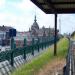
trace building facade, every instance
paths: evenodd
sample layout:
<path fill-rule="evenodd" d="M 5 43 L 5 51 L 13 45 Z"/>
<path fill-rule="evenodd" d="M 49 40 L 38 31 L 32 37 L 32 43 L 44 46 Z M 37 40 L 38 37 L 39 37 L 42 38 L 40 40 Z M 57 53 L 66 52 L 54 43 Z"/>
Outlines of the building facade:
<path fill-rule="evenodd" d="M 54 37 L 54 32 L 55 32 L 54 28 L 50 28 L 49 26 L 49 28 L 45 28 L 44 25 L 41 29 L 39 26 L 37 22 L 36 16 L 35 15 L 34 21 L 31 27 L 30 29 L 29 27 L 29 31 L 25 32 L 17 32 L 15 39 L 16 43 L 17 46 L 20 47 L 18 46 L 23 46 L 24 42 L 24 39 L 28 40 L 27 41 L 27 45 L 33 44 L 32 43 L 32 39 L 33 37 L 36 41 L 38 37 L 39 38 L 42 39 L 42 37 L 48 37 L 46 36 L 53 37 Z M 57 32 L 58 34 L 58 31 Z"/>
<path fill-rule="evenodd" d="M 9 33 L 9 29 L 14 29 L 14 28 L 6 26 L 2 25 L 4 26 L 0 26 L 0 45 L 5 46 L 10 44 L 10 40 Z"/>
<path fill-rule="evenodd" d="M 14 37 L 15 42 L 17 47 L 23 46 L 24 44 L 24 39 L 28 40 L 27 41 L 27 45 L 33 44 L 32 43 L 32 39 L 33 37 L 36 41 L 38 37 L 39 38 L 41 39 L 43 37 L 48 37 L 46 36 L 53 37 L 54 37 L 54 32 L 55 32 L 54 28 L 50 28 L 49 26 L 49 28 L 45 28 L 44 25 L 41 29 L 39 26 L 37 22 L 36 16 L 35 16 L 33 24 L 32 25 L 30 29 L 29 27 L 29 31 L 25 32 L 19 32 L 17 31 L 16 37 Z M 0 46 L 1 44 L 4 45 L 10 45 L 10 40 L 9 33 L 9 29 L 13 29 L 15 28 L 4 26 L 5 25 L 1 26 L 0 27 Z M 57 32 L 58 34 L 58 31 Z"/>
<path fill-rule="evenodd" d="M 32 25 L 30 30 L 29 30 L 33 38 L 42 37 L 50 36 L 54 36 L 54 32 L 55 32 L 54 28 L 50 28 L 49 26 L 49 28 L 45 28 L 44 25 L 41 29 L 39 26 L 36 19 L 36 15 L 34 21 L 33 25 Z M 58 34 L 58 31 L 57 32 Z"/>

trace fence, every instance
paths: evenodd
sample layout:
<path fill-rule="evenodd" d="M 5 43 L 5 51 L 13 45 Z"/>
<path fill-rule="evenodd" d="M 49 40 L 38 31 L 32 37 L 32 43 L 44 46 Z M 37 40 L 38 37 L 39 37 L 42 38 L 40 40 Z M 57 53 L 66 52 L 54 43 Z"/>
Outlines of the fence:
<path fill-rule="evenodd" d="M 19 67 L 21 67 L 19 66 L 26 62 L 28 62 L 28 60 L 30 60 L 34 58 L 36 56 L 40 54 L 42 54 L 40 53 L 44 51 L 42 50 L 46 50 L 44 49 L 54 43 L 54 37 L 51 38 L 47 37 L 43 38 L 45 37 L 41 38 L 41 40 L 39 37 L 37 41 L 34 40 L 37 40 L 33 38 L 32 40 L 32 44 L 31 45 L 27 45 L 27 41 L 28 40 L 24 39 L 24 46 L 22 47 L 16 48 L 16 47 L 15 43 L 11 44 L 12 48 L 11 46 L 12 49 L 8 51 L 4 51 L 0 53 L 0 75 L 10 75 L 11 73 L 12 71 L 13 73 L 13 70 Z M 57 38 L 57 42 L 59 39 L 60 38 Z M 12 42 L 15 40 L 11 40 Z"/>
<path fill-rule="evenodd" d="M 69 47 L 67 57 L 66 61 L 66 65 L 64 69 L 64 75 L 75 75 L 75 40 L 74 42 L 71 38 L 70 40 Z"/>
<path fill-rule="evenodd" d="M 43 49 L 54 43 L 54 38 L 53 38 L 45 37 L 47 38 L 43 38 L 42 41 L 39 37 L 37 41 L 35 41 L 34 37 L 32 40 L 32 44 L 31 45 L 27 45 L 26 43 L 26 39 L 24 39 L 24 47 L 22 47 L 16 48 L 16 46 L 13 42 L 13 44 L 11 44 L 11 47 L 12 49 L 8 51 L 4 51 L 0 53 L 0 75 L 10 75 L 10 74 L 14 69 L 15 68 L 19 67 L 21 65 L 29 60 L 31 60 L 34 56 L 35 55 L 41 54 L 40 53 L 42 50 L 43 52 Z M 57 42 L 59 39 L 60 38 L 57 38 Z M 11 40 L 12 42 L 15 40 Z"/>
<path fill-rule="evenodd" d="M 36 44 L 35 42 L 34 44 L 35 39 L 33 37 L 32 42 L 32 44 L 28 46 L 27 44 L 26 46 L 26 39 L 24 39 L 24 47 L 16 48 L 15 46 L 12 50 L 1 52 L 0 55 L 0 62 L 7 60 L 9 61 L 12 66 L 13 66 L 14 62 L 14 57 L 16 57 L 20 55 L 23 55 L 23 58 L 26 59 L 26 54 L 31 53 L 33 56 L 34 54 L 34 50 L 37 50 L 39 53 L 40 48 L 43 49 L 43 48 L 48 46 L 54 43 L 54 39 L 51 39 L 47 38 L 43 39 L 43 41 L 41 43 L 39 37 Z M 58 38 L 57 40 L 59 40 Z"/>

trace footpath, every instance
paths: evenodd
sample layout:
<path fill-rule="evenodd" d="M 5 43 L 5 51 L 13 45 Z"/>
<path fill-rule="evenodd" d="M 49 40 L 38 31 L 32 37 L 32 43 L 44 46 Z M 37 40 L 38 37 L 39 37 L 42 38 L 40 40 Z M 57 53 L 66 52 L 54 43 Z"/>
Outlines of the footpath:
<path fill-rule="evenodd" d="M 40 70 L 38 75 L 63 75 L 63 67 L 64 67 L 66 63 L 65 59 L 55 58 L 57 59 L 54 59 L 46 65 L 43 67 L 44 68 Z"/>

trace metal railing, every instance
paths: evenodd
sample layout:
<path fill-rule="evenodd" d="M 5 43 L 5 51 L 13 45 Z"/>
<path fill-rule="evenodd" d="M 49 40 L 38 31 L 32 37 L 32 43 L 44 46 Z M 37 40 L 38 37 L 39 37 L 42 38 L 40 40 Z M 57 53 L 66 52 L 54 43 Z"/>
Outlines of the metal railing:
<path fill-rule="evenodd" d="M 65 70 L 64 75 L 75 75 L 75 40 L 74 42 L 71 38 L 70 40 L 69 47 L 67 56 L 66 61 L 66 66 Z"/>
<path fill-rule="evenodd" d="M 37 42 L 38 43 L 34 43 L 34 38 L 32 44 L 28 46 L 28 44 L 27 46 L 25 42 L 24 47 L 16 48 L 13 49 L 8 51 L 4 51 L 0 53 L 0 62 L 7 60 L 9 61 L 11 66 L 14 66 L 14 57 L 16 57 L 20 55 L 23 55 L 23 57 L 26 61 L 26 54 L 31 53 L 33 56 L 34 54 L 34 50 L 37 50 L 39 53 L 40 49 L 44 50 L 42 49 L 45 48 L 54 43 L 54 39 L 47 39 L 46 37 L 45 41 L 39 42 L 39 38 Z M 60 38 L 57 38 L 57 42 L 59 39 Z M 25 39 L 24 42 L 26 41 Z"/>

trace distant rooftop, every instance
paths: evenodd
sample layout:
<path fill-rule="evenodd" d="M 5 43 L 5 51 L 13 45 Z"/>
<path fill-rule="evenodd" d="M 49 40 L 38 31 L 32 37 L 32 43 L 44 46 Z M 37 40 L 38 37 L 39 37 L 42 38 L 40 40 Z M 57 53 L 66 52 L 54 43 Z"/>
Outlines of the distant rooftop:
<path fill-rule="evenodd" d="M 5 25 L 1 26 L 0 27 L 0 31 L 5 31 L 6 32 L 10 30 L 8 29 L 13 29 L 15 28 L 8 26 L 3 26 Z"/>

